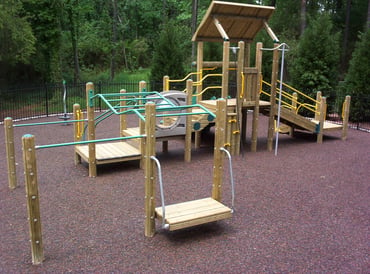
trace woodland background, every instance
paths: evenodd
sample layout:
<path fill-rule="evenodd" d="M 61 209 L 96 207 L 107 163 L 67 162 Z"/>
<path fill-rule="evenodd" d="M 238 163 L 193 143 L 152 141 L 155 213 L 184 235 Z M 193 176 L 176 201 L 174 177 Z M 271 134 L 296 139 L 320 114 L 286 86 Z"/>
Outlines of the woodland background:
<path fill-rule="evenodd" d="M 173 78 L 181 78 L 194 69 L 190 66 L 195 57 L 191 37 L 210 4 L 211 0 L 60 0 L 2 0 L 0 4 L 0 91 L 16 86 L 36 85 L 46 83 L 58 83 L 64 81 L 76 83 L 91 81 L 123 81 L 133 74 L 146 80 L 160 81 L 165 74 Z M 235 1 L 227 1 L 275 6 L 276 10 L 268 23 L 281 41 L 287 43 L 290 48 L 285 61 L 286 66 L 285 81 L 308 94 L 312 94 L 319 90 L 333 102 L 338 95 L 348 94 L 352 95 L 352 104 L 351 119 L 370 119 L 370 86 L 367 82 L 370 72 L 370 9 L 369 0 L 251 0 Z M 205 60 L 222 60 L 221 44 L 206 44 Z M 263 30 L 256 38 L 255 42 L 262 41 L 265 47 L 273 46 L 271 40 Z M 268 80 L 271 67 L 271 56 L 264 54 L 264 75 Z"/>

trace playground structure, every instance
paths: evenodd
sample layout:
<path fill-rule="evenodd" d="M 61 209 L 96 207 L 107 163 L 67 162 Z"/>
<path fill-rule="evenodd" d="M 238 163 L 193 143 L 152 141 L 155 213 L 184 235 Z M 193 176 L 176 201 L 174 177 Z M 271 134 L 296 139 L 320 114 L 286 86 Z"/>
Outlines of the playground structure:
<path fill-rule="evenodd" d="M 197 70 L 195 83 L 186 76 L 187 86 L 185 94 L 169 90 L 169 84 L 175 80 L 164 77 L 164 93 L 147 92 L 142 82 L 138 92 L 122 92 L 113 94 L 94 94 L 93 83 L 88 83 L 86 87 L 87 107 L 87 120 L 83 119 L 79 105 L 74 105 L 74 120 L 68 121 L 75 124 L 75 141 L 70 143 L 35 146 L 33 136 L 27 134 L 23 138 L 23 155 L 26 183 L 33 262 L 37 264 L 43 260 L 43 254 L 38 192 L 37 186 L 36 149 L 75 145 L 75 162 L 79 163 L 83 158 L 89 165 L 89 177 L 96 177 L 96 165 L 133 160 L 140 160 L 145 170 L 145 236 L 153 236 L 155 232 L 155 219 L 159 219 L 165 229 L 174 230 L 232 217 L 233 209 L 221 204 L 221 192 L 223 169 L 223 153 L 239 154 L 240 142 L 246 138 L 246 115 L 249 110 L 253 111 L 251 150 L 256 152 L 257 144 L 258 114 L 262 113 L 269 116 L 268 149 L 272 150 L 273 133 L 277 131 L 293 133 L 294 129 L 303 129 L 317 134 L 317 142 L 321 143 L 325 132 L 332 130 L 342 130 L 342 139 L 346 139 L 350 97 L 346 98 L 343 109 L 343 125 L 336 125 L 325 121 L 326 104 L 325 97 L 318 93 L 317 98 L 310 104 L 298 102 L 298 91 L 280 81 L 280 85 L 294 91 L 289 93 L 277 88 L 277 79 L 279 59 L 279 44 L 275 43 L 271 84 L 262 80 L 262 43 L 257 43 L 255 67 L 250 67 L 249 53 L 251 41 L 261 28 L 265 28 L 275 42 L 279 41 L 267 24 L 267 20 L 273 12 L 273 8 L 260 6 L 213 1 L 203 20 L 193 38 L 198 44 Z M 163 188 L 161 180 L 161 206 L 155 207 L 155 165 L 158 169 L 158 177 L 161 177 L 160 165 L 155 155 L 155 141 L 162 141 L 166 150 L 168 140 L 185 137 L 185 160 L 190 162 L 191 152 L 191 133 L 196 132 L 196 148 L 200 143 L 200 131 L 216 118 L 212 196 L 208 198 L 172 205 L 165 205 Z M 120 137 L 105 139 L 95 139 L 95 125 L 113 114 L 120 115 Z M 10 118 L 5 120 L 9 182 L 15 179 L 15 165 L 10 164 L 14 159 L 13 125 Z M 211 76 L 222 77 L 222 85 L 216 88 L 221 90 L 221 100 L 203 100 L 203 81 Z M 205 42 L 223 41 L 223 62 L 203 61 L 203 44 Z M 237 69 L 237 97 L 229 99 L 229 69 Z M 96 119 L 94 115 L 94 99 L 100 99 L 108 106 L 108 111 Z M 125 118 L 129 114 L 136 114 L 139 118 L 140 122 L 138 127 L 128 129 Z M 222 75 L 203 74 L 209 66 L 222 68 Z M 303 107 L 314 112 L 314 118 L 308 119 L 298 113 Z M 230 49 L 238 51 L 237 61 L 230 62 Z M 279 115 L 285 126 L 276 126 L 276 120 Z M 87 140 L 83 140 L 85 120 L 87 123 Z M 260 100 L 261 93 L 269 96 L 269 101 Z M 245 25 L 247 30 L 243 32 L 234 25 Z M 230 47 L 230 42 L 238 42 L 238 47 Z M 194 96 L 197 104 L 191 104 Z M 195 85 L 196 93 L 192 92 Z M 16 186 L 9 184 L 12 189 Z"/>
<path fill-rule="evenodd" d="M 309 97 L 305 94 L 287 85 L 280 80 L 280 88 L 277 88 L 278 80 L 280 43 L 277 37 L 267 23 L 275 8 L 263 6 L 217 1 L 213 1 L 194 35 L 192 41 L 197 43 L 197 71 L 191 73 L 182 80 L 171 79 L 166 75 L 163 80 L 164 90 L 170 90 L 170 83 L 184 81 L 191 77 L 196 77 L 194 84 L 196 88 L 193 94 L 197 102 L 213 112 L 215 108 L 215 100 L 203 100 L 204 92 L 210 89 L 221 89 L 220 96 L 227 101 L 229 121 L 234 123 L 227 132 L 227 140 L 232 154 L 239 154 L 241 142 L 246 139 L 246 120 L 248 111 L 253 112 L 251 139 L 251 151 L 255 152 L 257 148 L 258 117 L 260 112 L 270 117 L 267 135 L 267 147 L 270 152 L 273 146 L 274 133 L 284 132 L 292 135 L 295 129 L 305 130 L 317 134 L 317 142 L 322 143 L 324 134 L 334 130 L 341 130 L 343 141 L 347 137 L 350 97 L 346 97 L 342 110 L 343 125 L 337 124 L 326 121 L 326 99 L 318 91 L 316 99 Z M 264 49 L 262 43 L 257 43 L 256 52 L 255 67 L 250 66 L 250 54 L 251 44 L 257 33 L 264 28 L 274 42 L 274 49 Z M 205 42 L 223 42 L 223 61 L 203 61 L 204 54 L 203 50 Z M 262 54 L 264 50 L 273 50 L 273 61 L 271 77 L 271 84 L 262 80 Z M 235 98 L 229 98 L 229 70 L 236 70 L 236 83 L 237 89 Z M 210 77 L 221 77 L 222 85 L 203 88 L 205 80 Z M 211 69 L 222 68 L 222 74 L 204 73 Z M 236 54 L 236 61 L 230 61 L 230 49 Z M 200 143 L 200 134 L 196 134 L 195 146 L 198 147 Z M 310 118 L 301 115 L 302 109 L 311 113 Z M 261 94 L 265 95 L 268 99 L 260 100 Z M 230 43 L 239 43 L 233 47 Z M 303 97 L 308 103 L 302 101 Z"/>
<path fill-rule="evenodd" d="M 134 111 L 144 123 L 144 135 L 134 137 L 144 139 L 145 154 L 144 157 L 145 181 L 145 236 L 150 237 L 154 236 L 155 232 L 155 219 L 159 219 L 162 223 L 162 228 L 170 230 L 175 230 L 215 221 L 221 220 L 232 217 L 234 200 L 234 185 L 232 174 L 231 158 L 230 154 L 225 148 L 224 138 L 225 126 L 226 101 L 220 99 L 217 103 L 217 113 L 214 157 L 212 194 L 210 198 L 207 198 L 170 205 L 166 205 L 164 199 L 164 193 L 160 165 L 159 161 L 155 156 L 155 145 L 156 139 L 155 135 L 156 119 L 158 117 L 156 105 L 151 101 L 145 102 L 145 109 L 141 108 L 134 110 Z M 36 157 L 36 150 L 74 145 L 95 144 L 103 142 L 114 142 L 118 140 L 122 140 L 131 139 L 131 137 L 121 137 L 117 138 L 101 139 L 35 146 L 35 136 L 27 134 L 22 137 L 23 158 L 25 175 L 26 192 L 30 237 L 33 264 L 40 264 L 44 259 L 39 198 Z M 228 207 L 221 203 L 221 199 L 224 165 L 223 152 L 228 156 L 230 165 L 230 179 L 232 186 L 232 208 Z M 156 208 L 155 205 L 155 183 L 157 175 L 155 169 L 156 164 L 160 180 L 161 206 Z M 177 115 L 184 115 L 180 111 Z"/>
<path fill-rule="evenodd" d="M 87 132 L 88 140 L 92 141 L 95 140 L 95 129 L 97 124 L 109 116 L 115 114 L 120 116 L 120 137 L 126 137 L 127 141 L 123 142 L 121 141 L 95 144 L 94 142 L 82 145 L 75 145 L 75 164 L 81 163 L 82 158 L 89 164 L 89 176 L 94 178 L 97 174 L 97 165 L 103 164 L 136 160 L 142 161 L 145 149 L 142 139 L 144 132 L 144 126 L 143 119 L 139 119 L 139 127 L 127 128 L 127 115 L 135 113 L 139 116 L 146 102 L 154 102 L 158 113 L 156 118 L 155 137 L 156 141 L 163 141 L 163 150 L 168 150 L 168 141 L 174 139 L 185 139 L 185 161 L 190 161 L 191 157 L 191 136 L 192 132 L 202 130 L 209 122 L 214 120 L 215 116 L 212 112 L 208 111 L 204 106 L 195 104 L 189 105 L 191 97 L 186 95 L 185 93 L 173 92 L 160 93 L 156 92 L 147 92 L 145 88 L 145 82 L 141 81 L 139 85 L 139 92 L 127 92 L 122 89 L 120 93 L 110 94 L 94 94 L 94 87 L 92 83 L 87 83 L 86 87 L 87 109 Z M 94 100 L 98 98 L 107 104 L 108 110 L 98 117 L 94 118 Z M 78 142 L 82 140 L 84 134 L 82 125 L 78 122 L 75 127 L 75 141 Z M 81 115 L 81 111 L 78 105 L 74 105 L 74 115 L 77 121 Z M 187 84 L 189 89 L 191 90 L 192 81 L 190 79 Z"/>

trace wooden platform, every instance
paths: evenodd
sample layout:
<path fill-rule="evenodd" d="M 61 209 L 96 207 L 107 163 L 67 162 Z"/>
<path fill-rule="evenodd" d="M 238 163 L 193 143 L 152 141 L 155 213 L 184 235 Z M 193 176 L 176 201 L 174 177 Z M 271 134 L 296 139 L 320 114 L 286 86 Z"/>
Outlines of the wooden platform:
<path fill-rule="evenodd" d="M 126 142 L 99 143 L 96 144 L 96 164 L 100 164 L 120 162 L 125 161 L 141 159 L 141 154 L 139 150 Z M 81 158 L 87 162 L 89 161 L 88 145 L 79 145 L 75 147 L 75 152 L 82 157 Z"/>
<path fill-rule="evenodd" d="M 232 211 L 230 208 L 211 198 L 206 198 L 202 199 L 176 204 L 165 206 L 165 220 L 166 224 L 169 224 L 169 230 L 171 231 L 193 226 L 225 219 L 232 217 Z M 155 209 L 156 217 L 162 221 L 162 207 L 158 207 Z"/>
<path fill-rule="evenodd" d="M 216 106 L 217 100 L 203 100 L 199 103 L 211 111 L 214 112 L 216 111 Z M 236 98 L 229 98 L 231 99 L 227 99 L 227 107 L 232 111 L 234 111 L 234 109 L 236 106 Z M 244 100 L 243 103 L 242 107 L 245 108 L 254 108 L 256 103 L 256 101 L 248 101 Z M 267 108 L 271 106 L 270 102 L 261 100 L 259 100 L 259 107 L 262 108 Z"/>
<path fill-rule="evenodd" d="M 329 121 L 324 121 L 323 130 L 325 131 L 323 132 L 328 131 L 337 130 L 341 130 L 343 129 L 343 125 L 339 124 L 336 124 Z M 317 120 L 313 120 L 311 119 L 312 122 L 316 124 L 319 124 L 319 121 Z"/>

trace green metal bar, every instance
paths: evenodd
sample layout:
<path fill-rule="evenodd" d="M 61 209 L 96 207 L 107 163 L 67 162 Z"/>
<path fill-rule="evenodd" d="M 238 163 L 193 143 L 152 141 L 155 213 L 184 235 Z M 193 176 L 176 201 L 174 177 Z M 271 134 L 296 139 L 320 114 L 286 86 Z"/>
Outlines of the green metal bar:
<path fill-rule="evenodd" d="M 76 145 L 92 143 L 96 143 L 112 141 L 122 140 L 139 138 L 143 138 L 147 135 L 138 135 L 136 136 L 129 136 L 112 138 L 100 139 L 83 141 L 73 142 L 62 143 L 56 144 L 43 145 L 35 146 L 36 149 L 52 148 L 66 146 Z"/>
<path fill-rule="evenodd" d="M 61 121 L 45 122 L 34 123 L 28 124 L 14 124 L 13 127 L 18 127 L 35 126 L 41 125 L 58 124 L 65 124 L 66 122 L 69 123 L 80 122 L 84 122 L 88 120 L 86 119 L 82 119 L 84 120 L 75 120 Z"/>

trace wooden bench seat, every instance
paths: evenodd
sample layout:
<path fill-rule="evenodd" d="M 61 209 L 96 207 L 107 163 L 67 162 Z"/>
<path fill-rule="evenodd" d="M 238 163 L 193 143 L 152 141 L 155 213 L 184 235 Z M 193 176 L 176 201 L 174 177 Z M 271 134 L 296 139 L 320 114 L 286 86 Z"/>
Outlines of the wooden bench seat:
<path fill-rule="evenodd" d="M 202 199 L 175 204 L 169 205 L 165 207 L 165 223 L 169 225 L 169 230 L 171 231 L 193 226 L 225 219 L 232 217 L 232 209 L 215 200 L 211 198 Z M 163 214 L 162 211 L 162 207 L 158 207 L 155 209 L 156 217 L 157 218 L 162 221 Z"/>

